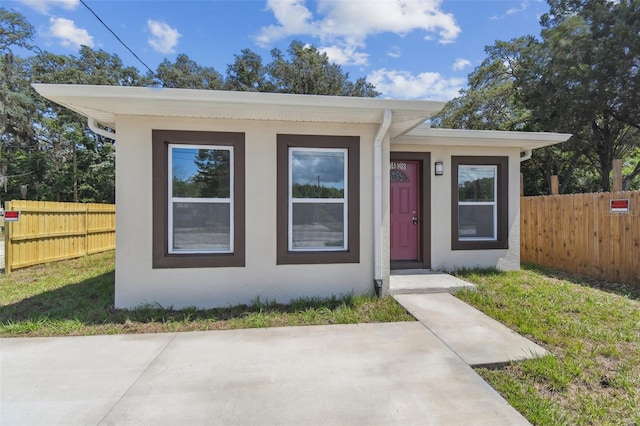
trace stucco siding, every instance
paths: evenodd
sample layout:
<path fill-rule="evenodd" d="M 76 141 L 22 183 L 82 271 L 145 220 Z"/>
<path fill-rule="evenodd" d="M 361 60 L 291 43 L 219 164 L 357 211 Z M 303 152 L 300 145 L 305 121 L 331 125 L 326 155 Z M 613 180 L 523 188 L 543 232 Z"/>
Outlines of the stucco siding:
<path fill-rule="evenodd" d="M 337 295 L 352 291 L 356 293 L 373 291 L 373 196 L 372 191 L 373 169 L 373 139 L 376 127 L 372 125 L 364 125 L 228 120 L 182 119 L 124 116 L 118 118 L 118 140 L 116 182 L 117 189 L 116 284 L 116 308 L 132 308 L 146 303 L 181 308 L 189 306 L 210 307 L 249 303 L 257 297 L 284 302 L 296 297 Z M 246 155 L 246 267 L 152 269 L 152 171 L 151 134 L 153 129 L 244 132 Z M 360 136 L 360 263 L 309 265 L 276 265 L 276 137 L 277 133 Z"/>
<path fill-rule="evenodd" d="M 519 182 L 520 164 L 519 160 L 520 152 L 518 148 L 499 148 L 464 146 L 448 146 L 409 144 L 400 139 L 391 144 L 391 152 L 431 152 L 431 158 L 431 234 L 431 263 L 432 269 L 441 270 L 453 270 L 461 268 L 486 267 L 493 267 L 503 270 L 514 270 L 520 268 L 519 253 L 519 228 L 520 189 Z M 451 250 L 451 228 L 452 224 L 451 211 L 451 175 L 452 171 L 451 156 L 475 156 L 509 156 L 509 162 L 508 249 L 472 250 Z M 444 176 L 433 176 L 433 164 L 437 161 L 442 161 L 444 165 Z"/>

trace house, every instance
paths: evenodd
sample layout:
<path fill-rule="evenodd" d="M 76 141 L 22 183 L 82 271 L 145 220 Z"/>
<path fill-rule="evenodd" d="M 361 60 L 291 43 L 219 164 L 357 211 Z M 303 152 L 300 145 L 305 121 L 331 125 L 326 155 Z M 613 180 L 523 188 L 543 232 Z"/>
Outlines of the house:
<path fill-rule="evenodd" d="M 295 297 L 371 292 L 375 288 L 388 293 L 391 268 L 454 269 L 464 267 L 495 267 L 506 270 L 519 268 L 519 167 L 533 149 L 565 141 L 570 136 L 565 134 L 431 129 L 424 123 L 444 106 L 444 102 L 152 88 L 37 84 L 33 87 L 44 97 L 88 117 L 91 128 L 116 140 L 116 188 L 117 214 L 115 306 L 129 309 L 149 302 L 171 307 L 212 307 L 249 302 L 257 297 L 286 302 Z"/>

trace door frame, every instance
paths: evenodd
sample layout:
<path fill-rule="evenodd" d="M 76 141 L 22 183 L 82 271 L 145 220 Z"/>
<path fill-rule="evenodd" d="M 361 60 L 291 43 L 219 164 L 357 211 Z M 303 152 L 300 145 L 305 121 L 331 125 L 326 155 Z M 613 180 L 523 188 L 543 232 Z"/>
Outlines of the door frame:
<path fill-rule="evenodd" d="M 429 152 L 396 152 L 392 151 L 390 154 L 390 161 L 406 160 L 409 161 L 418 161 L 418 174 L 419 178 L 418 185 L 418 201 L 421 210 L 420 221 L 419 250 L 419 259 L 416 261 L 390 261 L 390 267 L 392 270 L 397 269 L 431 269 L 431 263 L 431 173 L 430 160 L 431 156 Z M 389 173 L 386 178 L 389 179 Z"/>

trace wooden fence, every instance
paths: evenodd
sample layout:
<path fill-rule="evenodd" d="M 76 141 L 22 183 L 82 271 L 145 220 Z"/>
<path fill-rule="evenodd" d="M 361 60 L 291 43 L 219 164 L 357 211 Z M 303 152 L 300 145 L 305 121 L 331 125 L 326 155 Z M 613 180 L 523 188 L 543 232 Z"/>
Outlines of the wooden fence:
<path fill-rule="evenodd" d="M 43 263 L 82 256 L 115 248 L 115 205 L 107 204 L 89 204 L 45 202 L 18 200 L 6 202 L 5 211 L 20 211 L 19 221 L 13 222 L 5 221 L 5 272 L 9 273 L 14 269 L 21 268 Z"/>
<path fill-rule="evenodd" d="M 629 284 L 640 289 L 640 191 L 620 192 L 528 197 L 521 198 L 521 261 L 541 265 L 611 281 Z M 624 213 L 611 212 L 610 201 L 618 199 L 629 200 L 629 212 Z"/>

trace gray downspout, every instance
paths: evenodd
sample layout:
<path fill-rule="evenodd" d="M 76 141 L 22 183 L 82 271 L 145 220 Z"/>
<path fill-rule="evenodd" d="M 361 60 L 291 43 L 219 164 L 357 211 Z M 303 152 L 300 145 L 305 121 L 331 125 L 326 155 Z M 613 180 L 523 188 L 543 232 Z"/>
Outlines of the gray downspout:
<path fill-rule="evenodd" d="M 95 118 L 89 117 L 88 120 L 88 126 L 90 130 L 97 134 L 109 139 L 116 140 L 116 134 L 114 130 L 114 132 L 110 132 L 99 127 L 98 124 L 97 120 Z"/>
<path fill-rule="evenodd" d="M 383 120 L 379 127 L 374 140 L 374 192 L 373 196 L 374 208 L 374 228 L 373 232 L 374 260 L 374 289 L 377 296 L 381 296 L 383 283 L 382 276 L 382 248 L 381 244 L 382 212 L 382 172 L 383 168 L 382 159 L 382 142 L 388 132 L 392 119 L 392 111 L 388 109 L 384 111 Z"/>

